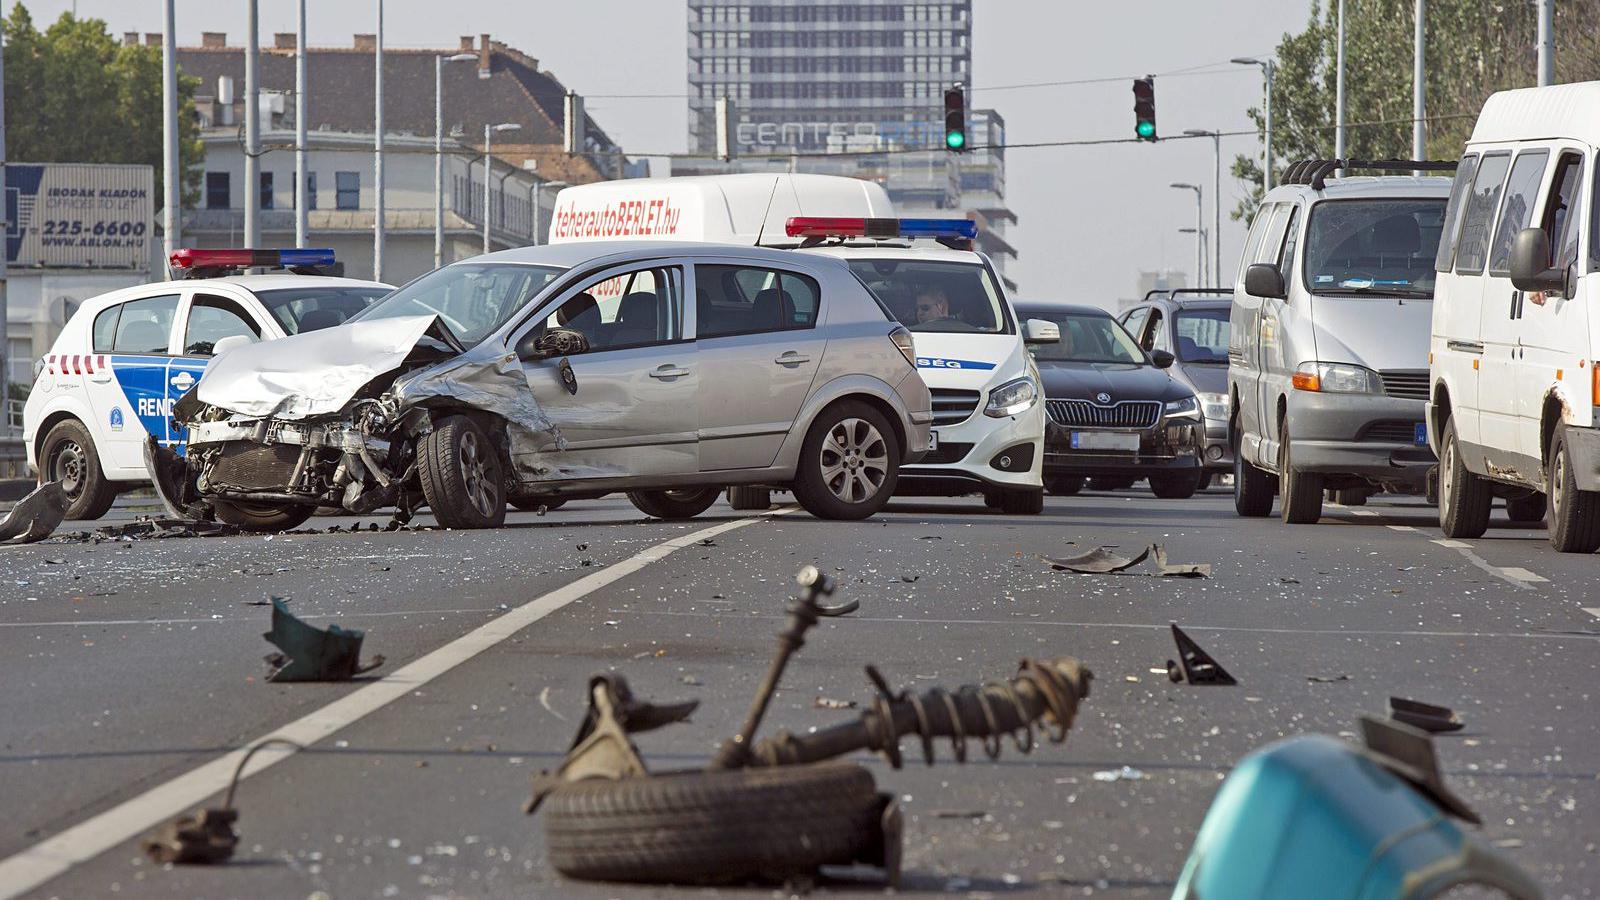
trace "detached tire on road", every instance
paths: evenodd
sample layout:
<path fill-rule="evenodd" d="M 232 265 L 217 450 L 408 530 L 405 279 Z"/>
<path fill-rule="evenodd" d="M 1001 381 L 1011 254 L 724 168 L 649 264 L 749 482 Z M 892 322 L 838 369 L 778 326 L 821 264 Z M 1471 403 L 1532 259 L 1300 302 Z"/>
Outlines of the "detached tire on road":
<path fill-rule="evenodd" d="M 730 486 L 727 491 L 728 500 L 731 508 L 738 510 L 752 510 L 763 511 L 768 509 L 772 506 L 771 490 L 766 488 L 746 486 Z"/>
<path fill-rule="evenodd" d="M 862 401 L 845 400 L 827 407 L 813 423 L 802 446 L 797 467 L 794 493 L 801 506 L 818 519 L 857 520 L 868 518 L 882 509 L 894 494 L 901 451 L 895 433 L 881 413 Z"/>
<path fill-rule="evenodd" d="M 452 415 L 444 418 L 419 442 L 417 454 L 418 473 L 424 496 L 438 523 L 443 527 L 469 529 L 498 527 L 504 524 L 506 505 L 505 478 L 499 452 L 484 429 L 468 416 Z"/>
<path fill-rule="evenodd" d="M 829 764 L 662 774 L 614 781 L 595 779 L 563 786 L 551 793 L 542 806 L 549 860 L 559 872 L 571 878 L 629 882 L 723 883 L 758 877 L 776 879 L 812 873 L 819 865 L 843 865 L 871 857 L 881 844 L 881 805 L 870 771 L 854 764 Z"/>
<path fill-rule="evenodd" d="M 1201 473 L 1196 471 L 1174 474 L 1153 475 L 1148 479 L 1154 497 L 1164 499 L 1187 499 L 1193 496 L 1200 487 Z"/>
<path fill-rule="evenodd" d="M 1322 479 L 1320 475 L 1297 471 L 1293 465 L 1290 434 L 1286 422 L 1280 425 L 1279 466 L 1281 520 L 1286 524 L 1314 524 L 1320 519 L 1323 505 L 1323 494 Z"/>
<path fill-rule="evenodd" d="M 106 478 L 92 439 L 81 422 L 75 419 L 66 419 L 52 427 L 40 446 L 39 460 L 44 482 L 60 480 L 69 500 L 64 518 L 75 520 L 93 520 L 101 518 L 111 507 L 118 492 L 118 486 Z"/>
<path fill-rule="evenodd" d="M 1234 502 L 1237 514 L 1243 517 L 1265 517 L 1271 514 L 1275 489 L 1271 475 L 1248 462 L 1242 454 L 1242 442 L 1238 437 L 1235 425 L 1233 442 L 1234 466 Z"/>
<path fill-rule="evenodd" d="M 1490 483 L 1469 471 L 1462 460 L 1454 420 L 1447 420 L 1441 434 L 1441 456 L 1439 466 L 1439 518 L 1442 531 L 1447 538 L 1479 538 L 1487 530 L 1493 499 Z"/>
<path fill-rule="evenodd" d="M 625 495 L 641 512 L 654 518 L 669 520 L 694 518 L 711 507 L 721 494 L 721 490 L 714 487 L 673 490 L 632 491 Z"/>
<path fill-rule="evenodd" d="M 1579 490 L 1576 484 L 1566 439 L 1567 425 L 1559 424 L 1556 429 L 1550 452 L 1546 480 L 1549 490 L 1550 507 L 1548 521 L 1548 534 L 1551 545 L 1561 553 L 1592 553 L 1600 548 L 1600 493 Z"/>
<path fill-rule="evenodd" d="M 266 504 L 219 500 L 213 500 L 212 504 L 218 520 L 246 531 L 267 533 L 291 530 L 301 525 L 316 512 L 317 507 L 309 505 L 289 505 L 279 506 Z"/>

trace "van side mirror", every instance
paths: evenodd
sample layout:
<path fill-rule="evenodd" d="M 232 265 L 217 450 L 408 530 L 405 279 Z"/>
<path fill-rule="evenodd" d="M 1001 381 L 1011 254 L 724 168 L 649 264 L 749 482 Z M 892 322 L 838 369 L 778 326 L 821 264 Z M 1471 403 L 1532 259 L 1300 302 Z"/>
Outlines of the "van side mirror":
<path fill-rule="evenodd" d="M 1170 368 L 1176 360 L 1175 354 L 1165 350 L 1152 350 L 1150 354 L 1152 361 L 1156 368 L 1163 369 Z"/>
<path fill-rule="evenodd" d="M 1513 242 L 1510 258 L 1510 271 L 1512 284 L 1519 290 L 1560 294 L 1566 297 L 1566 270 L 1559 268 L 1551 268 L 1548 264 L 1551 257 L 1550 241 L 1546 232 L 1538 228 L 1525 228 L 1517 233 Z"/>
<path fill-rule="evenodd" d="M 553 328 L 543 332 L 535 331 L 524 337 L 518 344 L 517 355 L 520 360 L 530 362 L 556 357 L 580 354 L 588 351 L 589 347 L 587 339 L 581 332 L 571 329 Z"/>
<path fill-rule="evenodd" d="M 1276 265 L 1268 263 L 1255 263 L 1247 267 L 1244 284 L 1246 293 L 1252 296 L 1277 299 L 1286 299 L 1287 293 L 1283 275 Z"/>
<path fill-rule="evenodd" d="M 1042 319 L 1031 318 L 1025 321 L 1023 327 L 1025 343 L 1030 345 L 1041 344 L 1052 344 L 1060 342 L 1060 328 L 1057 323 Z"/>

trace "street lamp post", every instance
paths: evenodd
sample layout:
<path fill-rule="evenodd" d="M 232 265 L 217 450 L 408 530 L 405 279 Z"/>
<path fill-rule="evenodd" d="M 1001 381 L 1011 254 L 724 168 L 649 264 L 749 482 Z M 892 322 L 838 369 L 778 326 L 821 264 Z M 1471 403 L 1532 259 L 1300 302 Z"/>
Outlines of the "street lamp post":
<path fill-rule="evenodd" d="M 1205 250 L 1210 247 L 1209 236 L 1209 231 L 1205 229 L 1199 229 L 1188 227 L 1178 229 L 1179 233 L 1190 234 L 1196 234 L 1200 243 L 1203 256 Z M 1213 279 L 1216 273 L 1212 273 Z"/>
<path fill-rule="evenodd" d="M 444 63 L 449 62 L 476 60 L 476 54 L 460 53 L 447 57 L 435 56 L 436 70 L 435 89 L 436 95 L 435 176 L 434 268 L 440 268 L 443 264 L 444 210 L 443 191 L 443 146 L 444 122 L 442 106 L 442 74 Z"/>
<path fill-rule="evenodd" d="M 1214 182 L 1213 201 L 1214 223 L 1211 233 L 1213 237 L 1212 249 L 1213 261 L 1211 277 L 1220 286 L 1221 273 L 1220 220 L 1220 132 L 1192 129 L 1182 132 L 1187 135 L 1212 137 L 1214 144 Z"/>
<path fill-rule="evenodd" d="M 247 45 L 245 57 L 245 174 L 244 241 L 246 247 L 260 247 L 260 141 L 258 0 L 247 0 Z"/>
<path fill-rule="evenodd" d="M 380 282 L 383 278 L 383 255 L 385 234 L 384 134 L 383 53 L 383 24 L 384 0 L 376 0 L 375 58 L 374 193 L 374 236 L 373 279 Z"/>
<path fill-rule="evenodd" d="M 514 123 L 501 123 L 492 125 L 485 124 L 485 141 L 484 154 L 485 176 L 483 222 L 483 254 L 490 253 L 490 213 L 492 196 L 490 178 L 492 172 L 491 133 L 521 130 L 521 125 Z"/>
<path fill-rule="evenodd" d="M 1198 185 L 1187 183 L 1172 183 L 1169 187 L 1194 191 L 1196 198 L 1196 220 L 1195 224 L 1196 234 L 1196 269 L 1197 287 L 1203 286 L 1204 251 L 1200 233 L 1203 228 L 1203 189 Z"/>
<path fill-rule="evenodd" d="M 1345 95 L 1345 37 L 1344 0 L 1338 0 L 1337 5 L 1336 37 L 1335 134 L 1335 159 L 1344 160 L 1346 152 Z"/>
<path fill-rule="evenodd" d="M 1413 79 L 1413 160 L 1425 160 L 1425 5 L 1425 0 L 1415 0 L 1414 9 L 1414 56 Z M 1424 174 L 1418 170 L 1417 175 Z"/>
<path fill-rule="evenodd" d="M 1269 191 L 1272 186 L 1273 177 L 1272 152 L 1272 100 L 1275 65 L 1272 60 L 1260 60 L 1252 58 L 1233 58 L 1231 62 L 1242 65 L 1252 65 L 1259 66 L 1263 72 L 1265 88 L 1263 150 L 1263 192 Z"/>
<path fill-rule="evenodd" d="M 164 241 L 164 271 L 177 247 L 180 218 L 180 164 L 176 46 L 175 31 L 175 0 L 166 0 L 164 13 L 162 94 L 163 98 L 163 179 L 164 206 L 163 217 Z"/>
<path fill-rule="evenodd" d="M 296 55 L 296 82 L 295 105 L 296 109 L 295 174 L 296 181 L 292 195 L 295 199 L 295 246 L 303 249 L 307 244 L 307 215 L 311 199 L 308 195 L 307 146 L 307 45 L 306 0 L 298 0 Z"/>

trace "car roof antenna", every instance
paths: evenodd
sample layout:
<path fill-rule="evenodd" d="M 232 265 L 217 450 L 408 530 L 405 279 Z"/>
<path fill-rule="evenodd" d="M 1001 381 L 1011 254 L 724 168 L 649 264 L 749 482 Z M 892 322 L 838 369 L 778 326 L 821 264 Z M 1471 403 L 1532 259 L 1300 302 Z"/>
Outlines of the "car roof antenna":
<path fill-rule="evenodd" d="M 755 242 L 755 246 L 761 246 L 762 238 L 764 234 L 765 225 L 769 216 L 781 178 L 778 176 L 774 176 L 774 182 L 758 228 L 758 233 Z"/>

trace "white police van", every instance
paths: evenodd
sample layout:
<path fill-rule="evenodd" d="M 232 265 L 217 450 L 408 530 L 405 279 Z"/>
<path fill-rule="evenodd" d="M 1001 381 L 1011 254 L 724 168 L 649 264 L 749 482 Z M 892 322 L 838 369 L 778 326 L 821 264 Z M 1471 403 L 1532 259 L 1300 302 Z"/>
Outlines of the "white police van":
<path fill-rule="evenodd" d="M 171 407 L 200 377 L 213 354 L 233 344 L 266 340 L 337 325 L 393 289 L 381 283 L 335 277 L 338 267 L 331 249 L 246 250 L 236 249 L 186 249 L 175 252 L 170 262 L 180 279 L 118 290 L 85 301 L 35 368 L 35 380 L 24 410 L 24 439 L 28 461 L 44 481 L 61 480 L 70 500 L 66 518 L 95 520 L 106 513 L 118 493 L 149 482 L 143 448 L 148 435 L 182 453 L 186 433 L 171 424 Z M 286 269 L 286 274 L 241 275 L 246 268 Z"/>
<path fill-rule="evenodd" d="M 1019 321 L 988 258 L 970 249 L 977 223 L 967 219 L 897 219 L 885 189 L 872 181 L 816 174 L 739 174 L 626 180 L 568 187 L 557 196 L 551 227 L 551 243 L 593 240 L 692 240 L 783 247 L 841 257 L 882 303 L 886 314 L 911 330 L 918 371 L 933 394 L 934 445 L 921 461 L 901 467 L 897 495 L 982 495 L 987 505 L 1015 514 L 1037 514 L 1043 507 L 1042 465 L 1045 416 L 1037 370 L 1024 344 L 1059 339 L 1052 323 Z M 766 507 L 767 490 L 753 486 L 729 489 L 735 508 Z M 921 238 L 937 241 L 940 246 L 915 245 Z"/>

